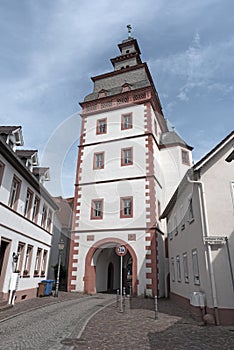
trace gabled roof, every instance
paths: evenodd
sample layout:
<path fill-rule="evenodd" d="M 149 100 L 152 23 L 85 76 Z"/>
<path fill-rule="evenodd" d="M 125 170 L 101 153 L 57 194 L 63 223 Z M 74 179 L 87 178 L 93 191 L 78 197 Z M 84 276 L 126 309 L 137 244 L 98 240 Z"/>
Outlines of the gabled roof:
<path fill-rule="evenodd" d="M 22 126 L 0 126 L 0 134 L 10 134 L 15 131 L 22 128 L 20 127 Z"/>
<path fill-rule="evenodd" d="M 230 162 L 233 160 L 234 160 L 234 149 L 230 154 L 225 160 L 225 161 Z"/>
<path fill-rule="evenodd" d="M 179 194 L 179 190 L 186 184 L 187 178 L 188 176 L 192 176 L 192 174 L 196 172 L 213 157 L 215 156 L 215 154 L 219 152 L 225 145 L 233 140 L 233 145 L 234 143 L 234 130 L 229 134 L 218 144 L 190 169 L 188 170 L 173 194 L 168 203 L 161 216 L 161 218 L 166 218 L 166 217 L 170 212 L 173 208 L 177 200 L 178 194 Z M 234 151 L 232 151 L 232 153 L 226 158 L 226 162 L 229 157 L 231 162 L 231 155 L 233 158 Z"/>
<path fill-rule="evenodd" d="M 233 140 L 233 146 L 234 144 L 234 130 L 229 134 L 219 143 L 199 161 L 193 166 L 193 169 L 196 170 L 200 169 L 203 166 L 217 153 L 228 143 Z"/>
<path fill-rule="evenodd" d="M 38 180 L 26 166 L 19 158 L 9 145 L 6 143 L 4 138 L 0 135 L 0 147 L 1 153 L 5 159 L 9 162 L 30 185 L 45 198 L 48 202 L 54 209 L 58 209 L 57 205 L 50 194 L 49 193 L 45 188 L 46 187 L 42 186 Z"/>
<path fill-rule="evenodd" d="M 38 166 L 39 162 L 38 161 L 38 150 L 16 150 L 15 152 L 18 157 L 23 161 L 26 162 L 28 160 L 30 161 L 31 165 L 36 166 Z"/>

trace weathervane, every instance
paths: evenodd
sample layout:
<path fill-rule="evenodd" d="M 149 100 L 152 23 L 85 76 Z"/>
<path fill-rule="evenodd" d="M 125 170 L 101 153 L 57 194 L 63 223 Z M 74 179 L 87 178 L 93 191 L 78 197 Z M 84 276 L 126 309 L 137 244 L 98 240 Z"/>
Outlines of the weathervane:
<path fill-rule="evenodd" d="M 129 23 L 126 27 L 127 27 L 128 31 L 128 38 L 132 37 L 131 36 L 131 33 L 132 27 Z"/>

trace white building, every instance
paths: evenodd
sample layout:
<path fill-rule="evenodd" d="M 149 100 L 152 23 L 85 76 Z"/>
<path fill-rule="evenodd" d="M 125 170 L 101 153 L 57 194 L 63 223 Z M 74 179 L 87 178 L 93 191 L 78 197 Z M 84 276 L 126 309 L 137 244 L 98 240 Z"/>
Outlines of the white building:
<path fill-rule="evenodd" d="M 130 37 L 119 44 L 120 56 L 111 59 L 114 71 L 93 77 L 94 87 L 93 92 L 87 96 L 81 104 L 82 110 L 82 126 L 78 158 L 70 255 L 68 290 L 92 293 L 116 290 L 120 285 L 119 277 L 120 273 L 119 258 L 114 251 L 117 245 L 125 245 L 128 251 L 123 266 L 124 285 L 132 288 L 132 293 L 163 296 L 165 291 L 164 274 L 164 239 L 162 235 L 163 226 L 159 219 L 161 211 L 191 163 L 191 148 L 173 131 L 169 131 L 162 111 L 159 98 L 147 65 L 141 61 L 137 40 Z"/>
<path fill-rule="evenodd" d="M 234 130 L 195 165 L 191 169 L 184 177 L 163 213 L 162 218 L 167 218 L 170 267 L 170 296 L 187 305 L 191 304 L 191 308 L 200 307 L 204 305 L 203 312 L 213 315 L 216 324 L 234 324 L 234 281 L 233 277 L 234 263 L 234 160 Z"/>
<path fill-rule="evenodd" d="M 54 210 L 58 209 L 56 204 L 43 186 L 43 181 L 49 178 L 48 168 L 42 168 L 38 167 L 37 151 L 33 150 L 16 150 L 16 146 L 23 146 L 23 140 L 22 131 L 20 126 L 1 126 L 0 129 L 0 298 L 9 299 L 9 289 L 13 289 L 17 288 L 16 295 L 16 301 L 36 296 L 38 284 L 41 280 L 46 278 L 46 274 L 51 245 Z M 15 272 L 19 277 L 17 282 L 17 286 L 12 286 L 13 276 Z"/>

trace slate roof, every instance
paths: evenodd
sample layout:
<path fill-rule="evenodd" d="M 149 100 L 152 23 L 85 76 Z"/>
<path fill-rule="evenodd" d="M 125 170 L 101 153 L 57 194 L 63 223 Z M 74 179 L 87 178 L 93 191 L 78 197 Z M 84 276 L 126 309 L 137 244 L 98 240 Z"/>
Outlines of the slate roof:
<path fill-rule="evenodd" d="M 176 133 L 173 129 L 173 131 L 169 131 L 161 134 L 160 141 L 160 145 L 164 145 L 167 146 L 172 145 L 176 145 L 176 144 L 184 146 L 192 150 L 194 148 L 190 146 Z"/>

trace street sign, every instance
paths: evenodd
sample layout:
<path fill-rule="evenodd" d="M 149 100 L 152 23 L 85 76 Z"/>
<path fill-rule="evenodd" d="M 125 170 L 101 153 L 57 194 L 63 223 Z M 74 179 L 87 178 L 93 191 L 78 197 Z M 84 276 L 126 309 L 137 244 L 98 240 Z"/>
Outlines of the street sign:
<path fill-rule="evenodd" d="M 220 236 L 207 236 L 209 237 L 204 237 L 204 241 L 209 244 L 212 245 L 218 245 L 225 244 L 226 240 L 226 237 Z"/>
<path fill-rule="evenodd" d="M 115 250 L 116 254 L 119 256 L 125 256 L 127 253 L 127 249 L 125 245 L 120 245 L 116 247 Z"/>

